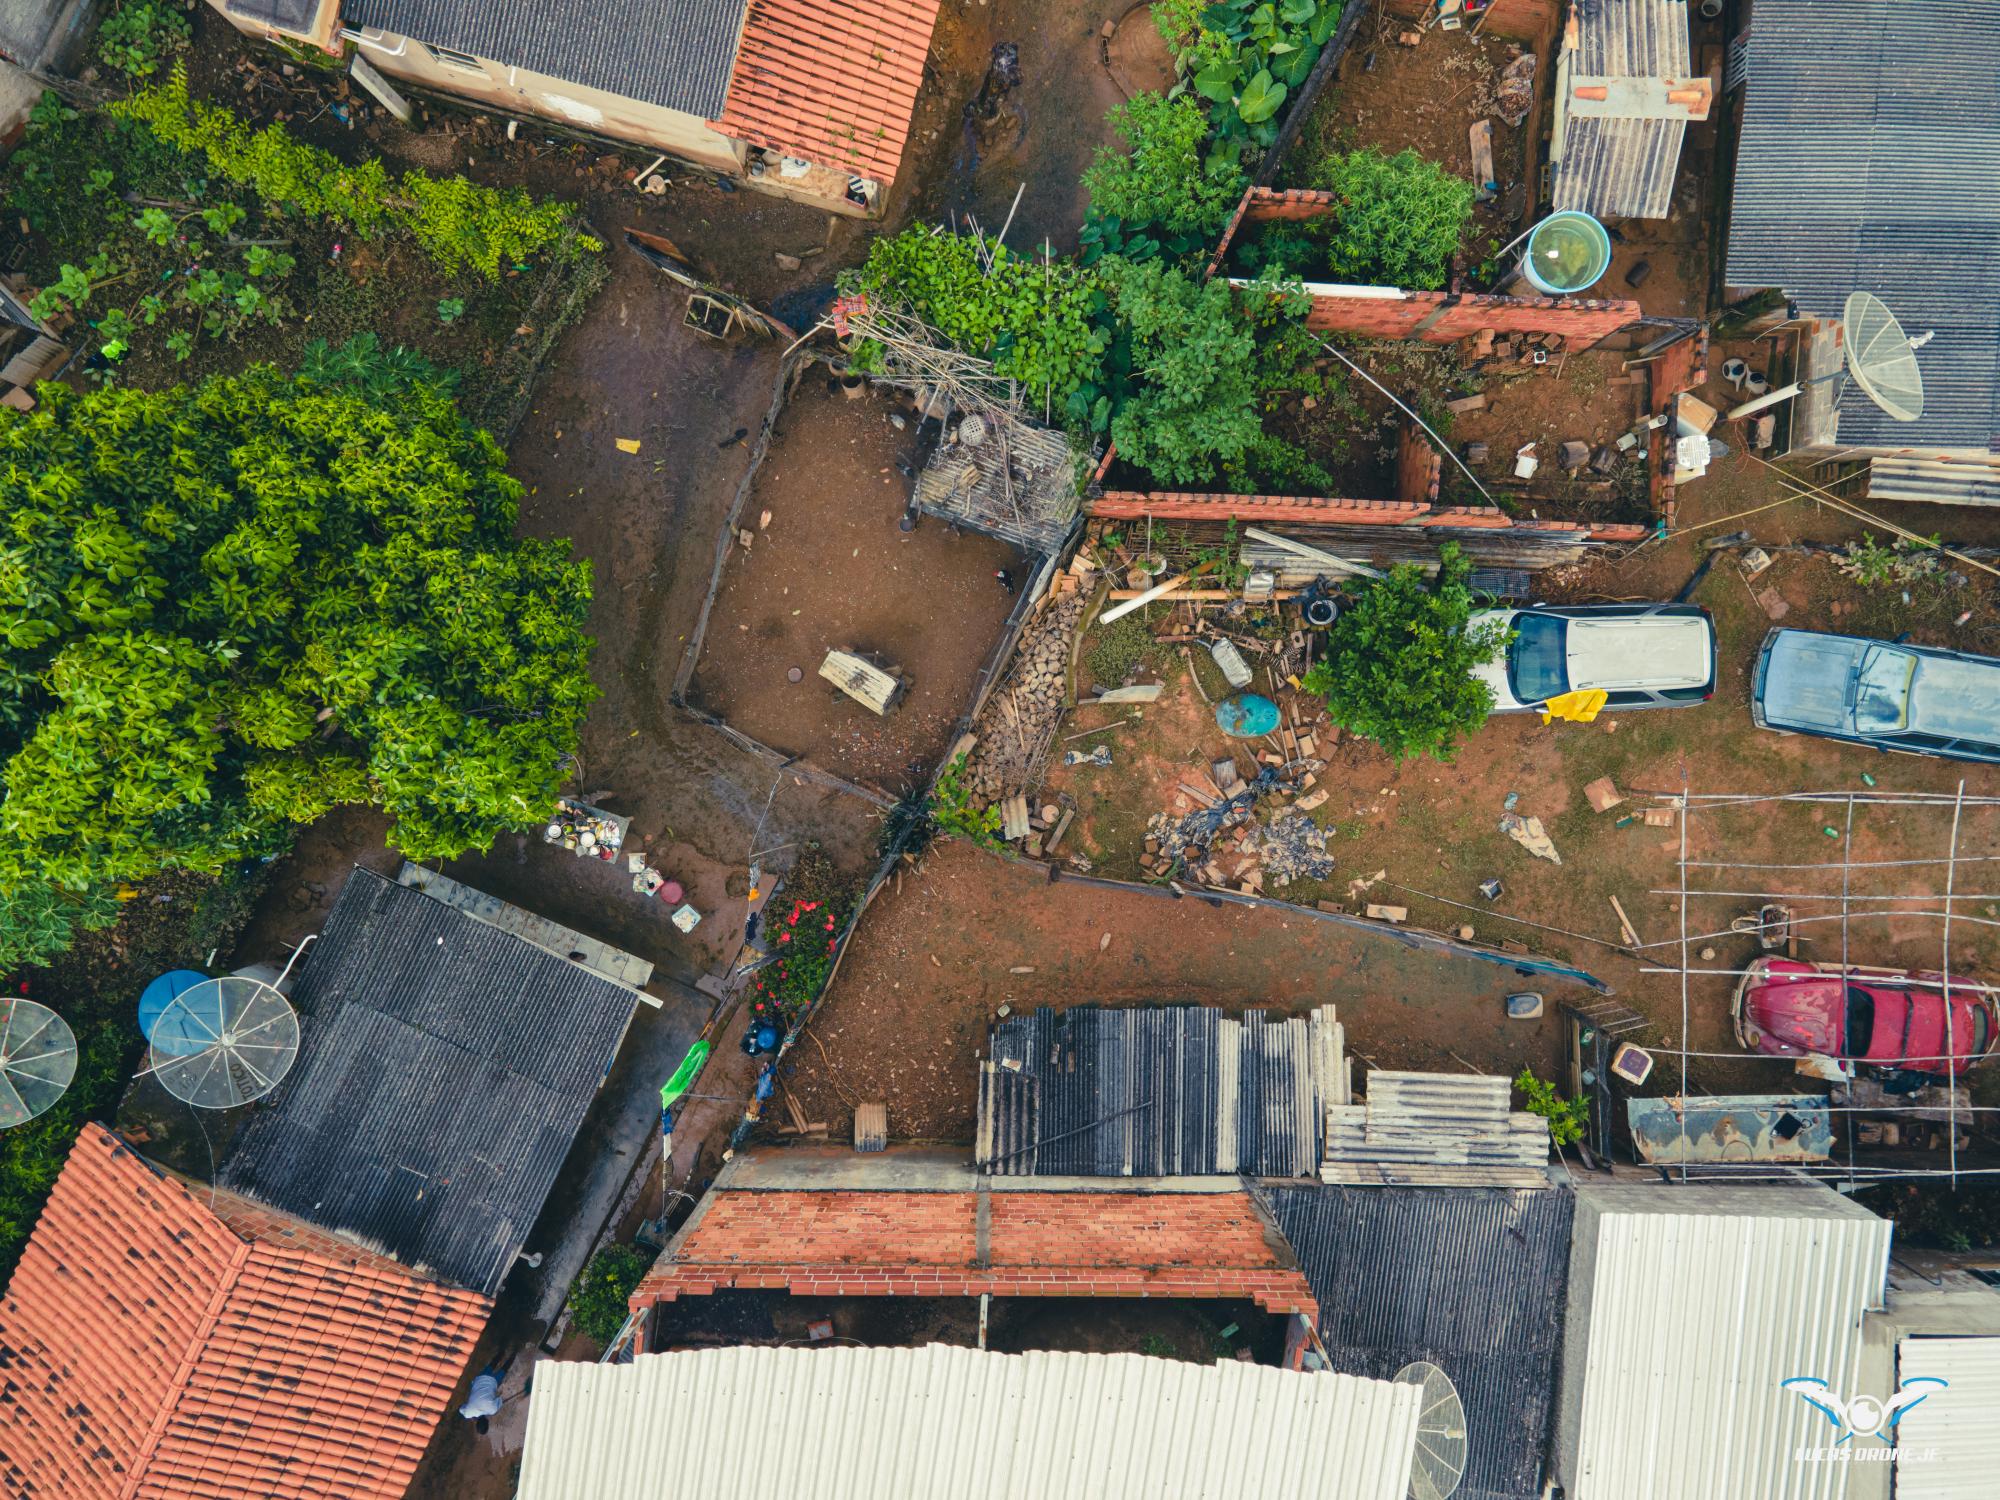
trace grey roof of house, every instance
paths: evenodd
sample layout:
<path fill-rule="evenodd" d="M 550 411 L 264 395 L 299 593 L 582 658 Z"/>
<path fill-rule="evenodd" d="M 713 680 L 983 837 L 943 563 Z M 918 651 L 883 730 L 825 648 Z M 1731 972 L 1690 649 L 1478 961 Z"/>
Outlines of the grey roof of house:
<path fill-rule="evenodd" d="M 1467 1417 L 1467 1468 L 1454 1500 L 1530 1500 L 1539 1496 L 1562 1333 L 1574 1199 L 1566 1190 L 1326 1186 L 1266 1189 L 1278 1225 L 1290 1242 L 1320 1307 L 1320 1333 L 1335 1371 L 1387 1379 L 1411 1361 L 1428 1360 L 1444 1370 L 1456 1387 Z"/>
<path fill-rule="evenodd" d="M 607 92 L 714 120 L 723 111 L 748 0 L 442 0 L 344 0 L 343 21 L 350 27 L 374 27 Z"/>
<path fill-rule="evenodd" d="M 220 1174 L 223 1185 L 472 1290 L 493 1296 L 527 1238 L 632 1017 L 637 993 L 417 891 L 356 868 L 306 957 L 292 997 L 301 1017 L 301 1051 L 289 1076 L 244 1127 Z"/>
<path fill-rule="evenodd" d="M 1928 0 L 1919 6 L 1872 0 L 1758 0 L 1752 32 L 1727 255 L 1727 281 L 1737 288 L 1781 287 L 1810 315 L 1838 318 L 1850 291 L 1867 290 L 1882 298 L 1912 335 L 1934 330 L 1937 337 L 1917 354 L 1925 386 L 1925 414 L 1913 424 L 1892 420 L 1851 384 L 1840 404 L 1839 440 L 1843 445 L 2000 450 L 2000 170 L 2000 9 L 1987 0 Z"/>
<path fill-rule="evenodd" d="M 1257 1010 L 1235 1019 L 1214 1008 L 1184 1007 L 1084 1008 L 1011 1016 L 993 1026 L 988 1060 L 981 1068 L 976 1161 L 997 1175 L 1151 1176 L 1233 1174 L 1306 1177 L 1317 1168 L 1323 1066 L 1326 1032 L 1315 1019 L 1270 1017 Z"/>
<path fill-rule="evenodd" d="M 1562 156 L 1555 166 L 1552 188 L 1554 208 L 1586 211 L 1599 217 L 1662 218 L 1668 216 L 1686 127 L 1684 119 L 1632 119 L 1570 115 L 1565 122 Z M 1687 0 L 1574 0 L 1579 45 L 1573 66 L 1585 76 L 1606 78 L 1687 79 L 1692 72 Z"/>
<path fill-rule="evenodd" d="M 225 9 L 228 14 L 264 23 L 282 30 L 303 34 L 311 27 L 319 11 L 320 0 L 228 0 Z"/>
<path fill-rule="evenodd" d="M 84 32 L 96 18 L 96 7 L 88 0 L 0 0 L 0 49 L 9 58 L 29 68 L 43 68 L 65 63 L 79 46 Z"/>

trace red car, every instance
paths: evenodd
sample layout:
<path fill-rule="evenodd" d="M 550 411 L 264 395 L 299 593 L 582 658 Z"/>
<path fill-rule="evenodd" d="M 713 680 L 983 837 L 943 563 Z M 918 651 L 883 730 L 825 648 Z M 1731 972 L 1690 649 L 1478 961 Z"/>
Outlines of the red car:
<path fill-rule="evenodd" d="M 1938 974 L 1823 964 L 1765 956 L 1754 961 L 1735 992 L 1732 1013 L 1737 1039 L 1745 1048 L 1767 1056 L 1796 1057 L 1813 1054 L 1849 1061 L 1874 1070 L 1947 1075 L 1976 1065 L 1993 1051 L 2000 1024 L 1992 996 L 1967 987 L 1972 981 L 1961 975 L 1949 992 L 1950 1024 L 1947 1044 L 1946 997 Z"/>

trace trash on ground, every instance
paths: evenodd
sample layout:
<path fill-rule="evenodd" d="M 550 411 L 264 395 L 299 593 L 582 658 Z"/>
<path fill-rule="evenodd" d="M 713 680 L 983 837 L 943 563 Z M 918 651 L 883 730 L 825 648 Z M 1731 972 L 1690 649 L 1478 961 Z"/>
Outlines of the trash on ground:
<path fill-rule="evenodd" d="M 1501 829 L 1535 857 L 1546 859 L 1558 865 L 1562 863 L 1561 857 L 1547 834 L 1539 817 L 1522 818 L 1514 814 L 1504 814 L 1499 825 Z"/>

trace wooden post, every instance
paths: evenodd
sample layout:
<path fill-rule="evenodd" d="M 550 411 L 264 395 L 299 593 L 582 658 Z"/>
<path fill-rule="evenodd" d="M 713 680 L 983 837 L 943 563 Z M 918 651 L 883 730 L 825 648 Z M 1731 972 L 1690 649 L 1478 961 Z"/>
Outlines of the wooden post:
<path fill-rule="evenodd" d="M 407 125 L 414 121 L 414 108 L 358 50 L 352 56 L 350 62 L 351 76 L 401 122 Z"/>

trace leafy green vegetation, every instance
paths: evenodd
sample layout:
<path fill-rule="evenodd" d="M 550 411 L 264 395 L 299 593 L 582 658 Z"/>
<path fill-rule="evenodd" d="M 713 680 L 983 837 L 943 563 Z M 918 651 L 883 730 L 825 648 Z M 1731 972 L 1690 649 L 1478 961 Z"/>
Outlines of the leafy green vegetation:
<path fill-rule="evenodd" d="M 1332 154 L 1320 163 L 1314 174 L 1315 185 L 1339 196 L 1340 214 L 1326 222 L 1328 269 L 1338 279 L 1362 284 L 1398 286 L 1407 290 L 1436 290 L 1445 286 L 1474 202 L 1474 186 L 1409 149 L 1390 157 L 1372 149 Z"/>
<path fill-rule="evenodd" d="M 1109 120 L 1129 149 L 1128 153 L 1101 147 L 1082 180 L 1089 194 L 1091 219 L 1114 221 L 1126 236 L 1142 230 L 1187 242 L 1189 248 L 1207 248 L 1223 228 L 1241 198 L 1247 180 L 1233 153 L 1204 153 L 1210 122 L 1198 102 L 1187 94 L 1171 99 L 1143 92 L 1111 111 Z M 1139 248 L 1128 237 L 1121 250 L 1128 258 L 1140 258 Z"/>
<path fill-rule="evenodd" d="M 598 1251 L 573 1283 L 569 1295 L 569 1307 L 575 1326 L 598 1345 L 607 1346 L 615 1339 L 629 1316 L 629 1298 L 651 1266 L 651 1258 L 632 1244 L 612 1244 Z"/>
<path fill-rule="evenodd" d="M 1513 1087 L 1524 1095 L 1526 1111 L 1547 1119 L 1552 1141 L 1559 1148 L 1581 1140 L 1588 1126 L 1588 1107 L 1584 1099 L 1564 1099 L 1553 1083 L 1539 1078 L 1525 1066 L 1513 1081 Z"/>
<path fill-rule="evenodd" d="M 119 0 L 100 23 L 96 37 L 96 55 L 102 63 L 137 80 L 152 76 L 164 60 L 187 49 L 193 32 L 187 16 L 167 0 Z"/>
<path fill-rule="evenodd" d="M 379 375 L 377 388 L 258 368 L 159 393 L 43 387 L 34 413 L 0 412 L 0 872 L 0 893 L 43 884 L 81 892 L 175 867 L 212 872 L 282 846 L 290 830 L 341 803 L 373 803 L 393 816 L 395 843 L 414 859 L 448 857 L 543 820 L 589 701 L 588 565 L 570 561 L 567 544 L 514 537 L 519 488 L 492 438 L 469 425 L 436 382 Z"/>
<path fill-rule="evenodd" d="M 1001 816 L 997 807 L 976 808 L 971 792 L 964 783 L 968 757 L 962 754 L 953 759 L 939 776 L 930 800 L 930 816 L 940 835 L 963 837 L 982 847 L 997 849 L 1001 847 Z"/>
<path fill-rule="evenodd" d="M 1081 390 L 1095 380 L 1107 338 L 1091 321 L 1096 296 L 1092 274 L 1072 262 L 1036 260 L 973 237 L 936 233 L 916 227 L 874 243 L 864 266 L 845 280 L 852 289 L 897 299 L 959 349 L 992 360 L 998 373 L 1020 381 L 1034 395 L 1079 416 L 1073 402 Z M 990 273 L 981 255 L 991 255 Z"/>
<path fill-rule="evenodd" d="M 1494 705 L 1491 689 L 1472 674 L 1475 667 L 1492 659 L 1504 640 L 1493 628 L 1468 629 L 1474 601 L 1467 583 L 1472 569 L 1455 542 L 1441 548 L 1441 566 L 1433 585 L 1414 564 L 1399 564 L 1382 580 L 1368 585 L 1325 635 L 1326 652 L 1304 679 L 1307 689 L 1326 698 L 1332 722 L 1375 743 L 1398 760 L 1421 756 L 1450 760 L 1461 736 L 1482 724 Z"/>
<path fill-rule="evenodd" d="M 1320 51 L 1336 30 L 1343 8 L 1342 0 L 1216 0 L 1195 16 L 1193 39 L 1180 50 L 1189 84 L 1209 102 L 1220 148 L 1233 150 L 1243 146 L 1268 147 L 1276 140 L 1282 109 L 1292 92 L 1304 84 Z M 1168 23 L 1184 38 L 1191 28 L 1177 6 Z"/>
<path fill-rule="evenodd" d="M 1094 630 L 1084 651 L 1084 660 L 1094 682 L 1101 686 L 1115 687 L 1123 683 L 1130 673 L 1149 657 L 1154 647 L 1152 632 L 1137 615 L 1126 615 L 1118 620 Z"/>
<path fill-rule="evenodd" d="M 7 892 L 0 902 L 0 978 L 28 967 L 45 966 L 70 947 L 79 931 L 103 930 L 115 922 L 121 909 L 114 893 L 107 888 L 73 893 L 44 883 L 31 881 Z"/>
<path fill-rule="evenodd" d="M 161 140 L 205 159 L 213 171 L 231 182 L 251 186 L 274 212 L 337 222 L 362 239 L 407 232 L 448 273 L 468 268 L 491 280 L 534 255 L 570 245 L 601 251 L 598 242 L 565 235 L 572 208 L 559 202 L 536 203 L 521 189 L 502 191 L 473 184 L 462 176 L 440 178 L 412 171 L 395 180 L 377 159 L 351 168 L 330 154 L 296 140 L 277 124 L 255 131 L 228 110 L 190 97 L 185 69 L 177 64 L 169 81 L 107 106 L 113 116 L 143 123 Z"/>

